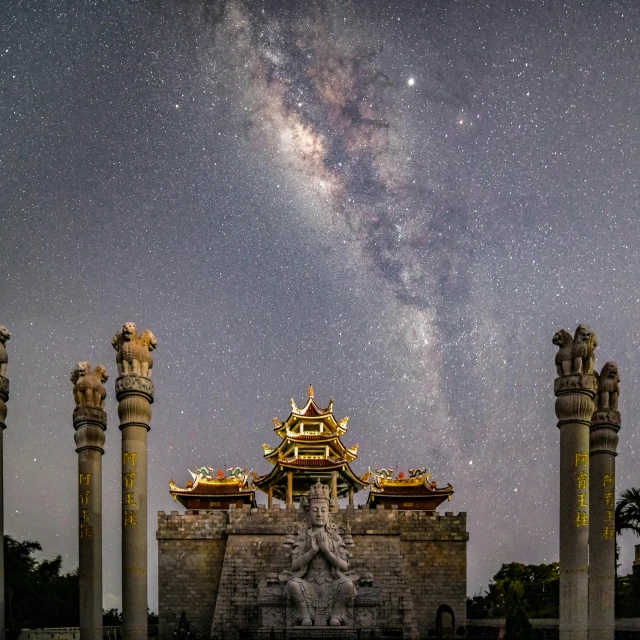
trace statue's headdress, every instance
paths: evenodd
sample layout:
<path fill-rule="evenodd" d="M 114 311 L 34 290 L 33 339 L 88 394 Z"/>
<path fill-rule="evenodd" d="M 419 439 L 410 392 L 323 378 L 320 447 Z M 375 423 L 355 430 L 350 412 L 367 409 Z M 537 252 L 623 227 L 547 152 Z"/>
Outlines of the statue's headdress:
<path fill-rule="evenodd" d="M 309 495 L 308 497 L 309 501 L 316 499 L 318 499 L 330 501 L 331 497 L 330 489 L 328 486 L 321 483 L 320 479 L 318 479 L 315 485 L 312 485 L 309 491 Z"/>
<path fill-rule="evenodd" d="M 301 497 L 301 508 L 306 511 L 308 511 L 311 500 L 326 500 L 329 504 L 331 512 L 335 512 L 338 507 L 337 501 L 333 500 L 331 496 L 331 491 L 329 486 L 322 483 L 319 478 L 318 478 L 316 483 L 310 487 L 308 494 Z"/>

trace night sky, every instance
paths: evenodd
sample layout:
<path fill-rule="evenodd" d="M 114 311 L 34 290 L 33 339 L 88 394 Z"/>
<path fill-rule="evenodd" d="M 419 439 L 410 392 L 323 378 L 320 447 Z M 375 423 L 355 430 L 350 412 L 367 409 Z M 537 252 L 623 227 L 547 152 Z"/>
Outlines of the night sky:
<path fill-rule="evenodd" d="M 153 377 L 157 392 L 149 441 L 149 606 L 157 611 L 156 511 L 182 509 L 169 495 L 169 477 L 184 487 L 196 465 L 269 471 L 260 444 L 276 445 L 271 417 L 287 418 L 291 396 L 303 404 L 313 383 L 319 405 L 334 397 L 337 417 L 350 416 L 346 444 L 361 444 L 353 469 L 428 467 L 438 485 L 454 484 L 455 496 L 442 510 L 468 512 L 468 591 L 476 593 L 505 562 L 548 563 L 558 558 L 558 442 L 553 395 L 555 330 L 587 322 L 598 336 L 597 367 L 616 359 L 622 378 L 618 490 L 640 484 L 640 439 L 635 418 L 640 412 L 640 260 L 639 157 L 640 139 L 640 6 L 633 1 L 459 0 L 390 2 L 331 0 L 315 2 L 185 0 L 13 1 L 0 7 L 0 322 L 10 329 L 8 377 L 11 381 L 4 461 L 6 534 L 41 541 L 44 558 L 63 554 L 65 571 L 77 566 L 76 457 L 73 438 L 71 369 L 80 359 L 107 366 L 109 421 L 104 459 L 105 606 L 120 606 L 120 437 L 113 386 L 116 370 L 111 338 L 126 320 L 152 329 L 158 340 Z M 634 538 L 623 538 L 622 573 L 630 572 Z"/>

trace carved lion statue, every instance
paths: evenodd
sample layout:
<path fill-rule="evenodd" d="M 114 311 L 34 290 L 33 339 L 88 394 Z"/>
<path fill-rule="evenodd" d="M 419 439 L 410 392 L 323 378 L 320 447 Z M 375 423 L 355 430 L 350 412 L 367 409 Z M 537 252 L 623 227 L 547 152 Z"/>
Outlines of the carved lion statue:
<path fill-rule="evenodd" d="M 123 325 L 122 331 L 117 333 L 112 340 L 112 345 L 117 350 L 116 361 L 119 375 L 138 375 L 150 378 L 153 365 L 153 360 L 151 353 L 157 346 L 156 338 L 150 330 L 145 330 L 142 334 L 138 334 L 135 323 L 129 321 Z"/>
<path fill-rule="evenodd" d="M 88 362 L 79 362 L 73 370 L 70 377 L 71 382 L 74 384 L 73 392 L 75 401 L 77 407 L 87 407 L 104 409 L 106 394 L 104 383 L 109 379 L 106 370 L 102 365 L 98 365 L 92 370 Z"/>
<path fill-rule="evenodd" d="M 595 335 L 587 325 L 580 324 L 577 328 L 573 339 L 572 360 L 573 360 L 572 373 L 586 375 L 593 374 L 594 368 L 594 352 L 597 345 L 597 340 Z"/>
<path fill-rule="evenodd" d="M 8 355 L 5 344 L 10 338 L 10 333 L 6 327 L 0 325 L 0 375 L 5 376 L 8 362 Z"/>
<path fill-rule="evenodd" d="M 617 363 L 613 362 L 607 362 L 603 367 L 598 377 L 597 394 L 598 394 L 597 407 L 597 411 L 618 410 L 619 387 L 620 377 Z"/>
<path fill-rule="evenodd" d="M 553 344 L 559 347 L 555 357 L 555 362 L 558 376 L 570 374 L 573 361 L 573 338 L 569 332 L 563 329 L 561 329 L 554 334 L 552 341 Z"/>

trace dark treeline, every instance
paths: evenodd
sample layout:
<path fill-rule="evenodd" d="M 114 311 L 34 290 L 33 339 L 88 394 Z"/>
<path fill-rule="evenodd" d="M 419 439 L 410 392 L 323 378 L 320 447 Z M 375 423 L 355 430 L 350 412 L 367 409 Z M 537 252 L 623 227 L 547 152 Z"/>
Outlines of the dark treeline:
<path fill-rule="evenodd" d="M 43 550 L 38 542 L 28 540 L 21 542 L 5 535 L 4 539 L 5 569 L 5 621 L 8 629 L 79 626 L 79 586 L 77 570 L 67 573 L 61 573 L 62 559 L 59 555 L 55 559 L 39 561 L 34 557 L 34 552 Z"/>
<path fill-rule="evenodd" d="M 28 540 L 21 542 L 4 535 L 5 573 L 5 618 L 10 640 L 18 635 L 19 630 L 26 628 L 79 627 L 79 583 L 77 570 L 62 574 L 62 559 L 59 555 L 53 560 L 38 561 L 34 556 L 35 552 L 42 550 L 40 543 Z M 120 626 L 122 622 L 121 612 L 115 608 L 103 612 L 103 625 L 108 626 Z M 148 619 L 150 625 L 158 625 L 158 615 L 149 611 Z"/>

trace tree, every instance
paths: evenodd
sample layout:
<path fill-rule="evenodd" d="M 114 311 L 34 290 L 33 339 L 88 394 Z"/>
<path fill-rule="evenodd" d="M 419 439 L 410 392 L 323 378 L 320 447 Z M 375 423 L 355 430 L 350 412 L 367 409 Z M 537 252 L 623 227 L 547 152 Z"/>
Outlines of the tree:
<path fill-rule="evenodd" d="M 504 640 L 531 640 L 532 636 L 532 626 L 525 610 L 524 601 L 524 590 L 520 582 L 507 579 L 504 582 L 506 606 L 505 633 Z"/>
<path fill-rule="evenodd" d="M 636 488 L 630 488 L 623 491 L 620 496 L 616 505 L 615 518 L 616 534 L 620 534 L 625 530 L 630 530 L 640 537 L 640 489 Z"/>
<path fill-rule="evenodd" d="M 103 626 L 122 626 L 122 613 L 116 608 L 112 608 L 108 610 L 103 610 Z"/>
<path fill-rule="evenodd" d="M 58 556 L 53 560 L 45 560 L 38 562 L 33 555 L 35 551 L 41 551 L 41 545 L 37 542 L 28 540 L 21 542 L 5 535 L 4 540 L 5 566 L 5 618 L 8 629 L 35 628 L 65 626 L 79 626 L 79 584 L 77 571 L 61 574 L 62 557 Z"/>
<path fill-rule="evenodd" d="M 521 606 L 528 617 L 557 617 L 559 612 L 559 567 L 558 563 L 530 565 L 514 562 L 502 566 L 492 579 L 483 600 L 484 608 L 489 610 L 492 617 L 506 617 L 510 607 L 514 606 L 513 597 L 510 592 L 513 584 L 518 583 L 522 591 L 520 597 Z M 475 598 L 474 609 L 482 609 L 479 598 Z"/>
<path fill-rule="evenodd" d="M 476 596 L 467 604 L 468 618 L 483 618 L 488 615 L 493 618 L 504 618 L 518 603 L 527 617 L 540 618 L 557 618 L 559 611 L 560 589 L 560 569 L 557 561 L 550 564 L 523 564 L 519 562 L 512 562 L 501 566 L 499 571 L 494 575 L 484 596 Z M 515 588 L 516 595 L 510 592 Z"/>
<path fill-rule="evenodd" d="M 122 626 L 122 612 L 116 608 L 112 608 L 108 610 L 103 609 L 103 626 Z M 159 623 L 159 616 L 155 613 L 147 609 L 148 614 L 147 621 L 149 626 L 158 625 Z"/>
<path fill-rule="evenodd" d="M 616 580 L 616 589 L 615 614 L 617 618 L 636 618 L 640 617 L 640 575 L 629 574 L 625 576 L 618 576 Z"/>

